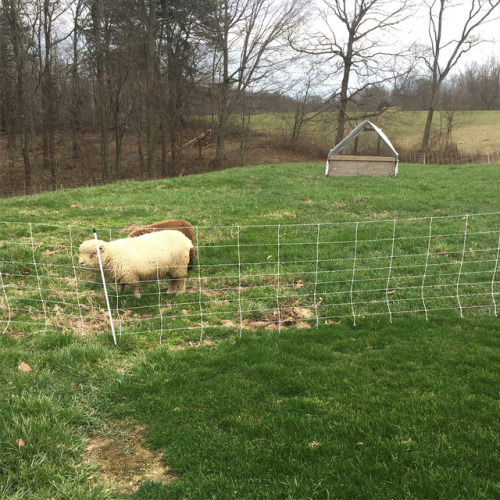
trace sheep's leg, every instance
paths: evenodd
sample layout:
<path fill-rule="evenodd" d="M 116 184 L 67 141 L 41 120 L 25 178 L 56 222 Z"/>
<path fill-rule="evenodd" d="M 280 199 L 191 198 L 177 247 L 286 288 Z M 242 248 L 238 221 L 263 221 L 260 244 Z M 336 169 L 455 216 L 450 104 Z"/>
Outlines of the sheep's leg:
<path fill-rule="evenodd" d="M 182 294 L 185 292 L 186 284 L 186 280 L 183 278 L 178 280 L 177 290 L 177 294 Z"/>
<path fill-rule="evenodd" d="M 120 283 L 120 293 L 123 294 L 125 290 L 125 286 L 127 286 L 123 283 Z"/>
<path fill-rule="evenodd" d="M 133 293 L 136 298 L 140 298 L 141 296 L 140 291 L 139 293 L 139 288 L 138 283 L 130 283 L 130 284 L 132 288 Z"/>
<path fill-rule="evenodd" d="M 171 277 L 168 289 L 168 294 L 176 293 L 179 294 L 183 294 L 185 291 L 186 283 L 184 278 L 176 279 Z"/>
<path fill-rule="evenodd" d="M 177 290 L 177 294 L 181 294 L 185 292 L 186 283 L 185 281 L 187 274 L 187 268 L 180 266 L 170 275 L 170 281 L 167 293 L 175 293 Z"/>
<path fill-rule="evenodd" d="M 172 294 L 176 292 L 177 291 L 178 283 L 179 280 L 178 280 L 174 278 L 170 278 L 170 279 L 167 292 L 168 294 Z"/>

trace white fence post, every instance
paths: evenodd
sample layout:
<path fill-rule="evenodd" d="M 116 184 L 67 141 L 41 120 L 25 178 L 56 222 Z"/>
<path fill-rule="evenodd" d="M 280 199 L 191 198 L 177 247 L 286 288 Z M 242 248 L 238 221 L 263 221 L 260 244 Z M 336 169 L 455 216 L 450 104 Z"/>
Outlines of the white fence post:
<path fill-rule="evenodd" d="M 99 262 L 100 270 L 106 301 L 110 322 L 114 343 L 117 346 L 117 342 L 115 332 L 113 319 L 108 295 L 106 282 L 101 258 L 97 234 L 96 230 L 94 228 L 94 237 L 96 244 L 98 258 Z"/>

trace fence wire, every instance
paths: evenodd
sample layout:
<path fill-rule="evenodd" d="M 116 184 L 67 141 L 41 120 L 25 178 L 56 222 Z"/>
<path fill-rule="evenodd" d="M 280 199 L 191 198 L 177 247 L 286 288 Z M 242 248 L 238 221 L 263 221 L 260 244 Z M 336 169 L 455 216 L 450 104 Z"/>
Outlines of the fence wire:
<path fill-rule="evenodd" d="M 439 317 L 446 311 L 455 311 L 462 316 L 484 314 L 497 316 L 500 290 L 500 212 L 452 216 L 310 224 L 195 227 L 195 263 L 187 278 L 186 293 L 167 295 L 168 276 L 140 282 L 141 298 L 135 298 L 128 285 L 122 293 L 116 283 L 103 281 L 100 274 L 80 267 L 78 249 L 81 242 L 94 237 L 91 228 L 33 223 L 0 222 L 0 333 L 14 335 L 33 332 L 62 331 L 81 335 L 110 334 L 112 326 L 117 339 L 124 335 L 157 335 L 159 340 L 188 336 L 202 339 L 212 330 L 243 333 L 250 330 L 282 330 L 288 328 L 309 328 L 350 318 L 355 326 L 362 317 L 381 316 L 392 322 L 397 315 L 424 315 L 426 319 Z M 127 234 L 117 229 L 101 228 L 95 233 L 102 240 L 125 238 Z"/>

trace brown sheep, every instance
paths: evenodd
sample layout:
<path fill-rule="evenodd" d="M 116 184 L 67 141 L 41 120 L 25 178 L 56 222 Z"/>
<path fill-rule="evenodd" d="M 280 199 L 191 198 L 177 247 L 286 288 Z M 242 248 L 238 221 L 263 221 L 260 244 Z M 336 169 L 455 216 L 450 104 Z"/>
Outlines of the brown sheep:
<path fill-rule="evenodd" d="M 193 242 L 194 238 L 194 230 L 192 225 L 187 221 L 180 219 L 171 219 L 148 225 L 137 228 L 130 232 L 128 236 L 130 238 L 137 237 L 147 233 L 162 230 L 177 230 L 181 232 Z M 188 271 L 193 268 L 194 256 L 194 248 L 191 248 L 189 255 Z"/>

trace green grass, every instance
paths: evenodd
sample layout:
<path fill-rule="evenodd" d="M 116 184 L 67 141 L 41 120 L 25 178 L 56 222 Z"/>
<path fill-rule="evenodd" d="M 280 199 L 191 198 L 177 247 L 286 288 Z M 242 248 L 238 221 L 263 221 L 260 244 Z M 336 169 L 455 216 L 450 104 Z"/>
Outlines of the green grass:
<path fill-rule="evenodd" d="M 498 398 L 499 324 L 490 306 L 477 309 L 465 299 L 466 314 L 461 318 L 452 292 L 449 309 L 437 311 L 443 288 L 456 292 L 456 281 L 447 282 L 446 273 L 461 261 L 465 221 L 460 216 L 498 212 L 499 165 L 433 167 L 402 165 L 398 178 L 325 178 L 321 163 L 240 168 L 204 175 L 142 183 L 125 183 L 0 200 L 1 330 L 6 325 L 4 285 L 9 287 L 9 306 L 19 308 L 0 343 L 0 498 L 142 499 L 377 498 L 500 498 Z M 110 337 L 97 277 L 86 277 L 79 286 L 82 311 L 73 303 L 76 248 L 69 246 L 69 230 L 75 243 L 92 236 L 93 226 L 107 239 L 129 224 L 149 223 L 166 218 L 186 218 L 197 226 L 205 263 L 215 267 L 202 278 L 216 286 L 235 287 L 239 282 L 220 264 L 235 258 L 234 241 L 239 235 L 241 263 L 249 286 L 244 297 L 252 306 L 248 316 L 257 322 L 275 307 L 276 244 L 276 227 L 289 246 L 281 247 L 281 283 L 303 281 L 301 289 L 285 288 L 279 291 L 283 307 L 298 300 L 309 308 L 314 291 L 304 274 L 310 270 L 297 262 L 315 256 L 318 224 L 322 222 L 320 242 L 325 261 L 317 293 L 326 312 L 329 294 L 348 292 L 329 282 L 336 262 L 353 249 L 335 242 L 352 240 L 354 224 L 358 220 L 359 279 L 371 280 L 357 292 L 365 297 L 366 309 L 359 309 L 355 328 L 352 320 L 333 317 L 308 330 L 288 326 L 279 331 L 249 331 L 219 326 L 225 319 L 235 320 L 232 302 L 238 298 L 234 290 L 220 291 L 218 302 L 202 297 L 214 314 L 198 347 L 199 331 L 180 330 L 200 306 L 183 304 L 187 299 L 200 300 L 196 291 L 163 301 L 175 329 L 164 333 L 160 347 L 157 335 L 137 335 L 131 323 L 115 348 Z M 96 474 L 96 468 L 81 459 L 90 436 L 108 435 L 110 426 L 124 433 L 137 423 L 145 427 L 146 446 L 160 450 L 177 479 L 166 483 L 147 480 L 135 494 L 120 493 Z M 432 263 L 436 282 L 428 298 L 434 309 L 426 322 L 423 312 L 402 312 L 411 297 L 391 294 L 392 324 L 387 311 L 373 316 L 387 300 L 373 290 L 385 286 L 395 218 L 397 234 L 413 234 L 395 247 L 391 288 L 411 292 L 414 269 L 424 263 L 415 257 L 428 243 L 429 219 L 409 221 L 433 215 Z M 484 294 L 491 293 L 491 262 L 498 240 L 498 216 L 469 217 L 468 230 L 475 245 L 465 249 L 462 272 L 487 284 Z M 152 283 L 142 300 L 120 296 L 118 312 L 124 320 L 133 307 L 132 321 L 148 322 L 158 309 L 157 284 Z M 81 336 L 81 313 L 95 328 Z M 39 293 L 52 316 L 46 324 Z M 17 370 L 20 361 L 31 365 L 32 373 Z M 270 278 L 251 277 L 269 269 Z M 462 282 L 465 297 L 472 283 Z"/>
<path fill-rule="evenodd" d="M 93 417 L 98 380 L 116 357 L 115 351 L 94 343 L 85 343 L 73 336 L 50 333 L 44 336 L 33 336 L 16 339 L 3 335 L 0 339 L 0 392 L 2 404 L 0 410 L 0 461 L 1 467 L 0 498 L 30 499 L 49 498 L 99 499 L 108 498 L 102 487 L 95 487 L 90 480 L 94 472 L 91 467 L 80 464 L 86 441 L 86 434 L 99 420 Z M 30 373 L 18 371 L 17 367 L 20 362 L 26 363 L 34 370 Z"/>
<path fill-rule="evenodd" d="M 167 462 L 173 464 L 180 480 L 163 488 L 165 498 L 405 498 L 489 498 L 498 497 L 498 424 L 495 414 L 498 409 L 497 375 L 494 368 L 500 359 L 495 347 L 497 334 L 492 324 L 474 321 L 448 324 L 448 331 L 420 320 L 398 329 L 375 321 L 358 329 L 324 328 L 311 333 L 291 332 L 287 335 L 246 338 L 211 349 L 190 350 L 174 353 L 159 350 L 146 356 L 126 378 L 110 388 L 113 413 L 118 419 L 141 413 L 150 431 L 147 443 L 164 450 Z"/>
<path fill-rule="evenodd" d="M 143 295 L 139 302 L 128 292 L 118 295 L 114 284 L 107 286 L 119 336 L 150 332 L 153 339 L 166 330 L 170 341 L 183 343 L 189 328 L 192 340 L 213 328 L 250 322 L 281 323 L 298 306 L 307 314 L 309 323 L 336 321 L 349 316 L 386 315 L 419 311 L 482 307 L 491 310 L 492 276 L 498 252 L 498 214 L 469 217 L 467 247 L 463 247 L 464 214 L 482 214 L 495 211 L 497 166 L 439 167 L 402 165 L 398 178 L 325 178 L 319 164 L 300 164 L 232 169 L 207 175 L 142 183 L 120 183 L 104 187 L 72 190 L 1 202 L 10 222 L 3 224 L 5 239 L 0 249 L 7 298 L 0 296 L 6 306 L 0 316 L 0 325 L 18 330 L 42 332 L 52 328 L 79 333 L 83 330 L 99 332 L 108 330 L 101 276 L 77 268 L 79 242 L 92 237 L 93 226 L 102 240 L 126 236 L 119 231 L 128 225 L 149 223 L 167 218 L 188 218 L 196 227 L 196 244 L 199 248 L 200 269 L 191 271 L 186 296 L 167 298 L 158 282 L 140 285 Z M 465 298 L 462 304 L 455 289 L 461 272 L 471 280 L 462 279 L 459 290 Z M 22 213 L 14 206 L 23 203 Z M 432 242 L 428 241 L 432 223 Z"/>
<path fill-rule="evenodd" d="M 195 226 L 340 222 L 362 219 L 384 219 L 491 212 L 497 206 L 496 183 L 500 176 L 497 165 L 445 166 L 401 165 L 398 178 L 368 177 L 344 178 L 324 178 L 324 164 L 300 164 L 291 164 L 238 168 L 202 175 L 146 182 L 121 182 L 106 186 L 68 190 L 31 196 L 0 200 L 3 221 L 16 222 L 43 222 L 48 224 L 117 229 L 131 223 L 143 223 L 177 217 L 189 219 Z M 18 228 L 19 236 L 26 237 L 30 228 Z M 45 232 L 51 237 L 54 230 L 48 227 Z"/>

